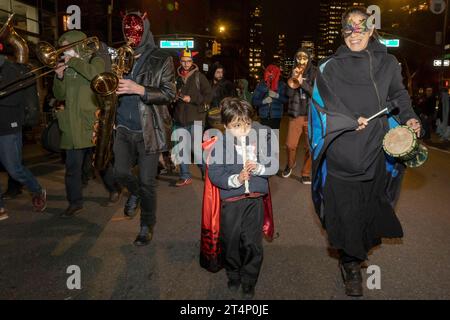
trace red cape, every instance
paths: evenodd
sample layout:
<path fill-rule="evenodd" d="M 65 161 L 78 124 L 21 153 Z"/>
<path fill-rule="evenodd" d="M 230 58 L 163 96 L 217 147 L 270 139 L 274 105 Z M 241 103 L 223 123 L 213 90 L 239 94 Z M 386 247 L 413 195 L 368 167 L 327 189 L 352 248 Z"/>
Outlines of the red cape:
<path fill-rule="evenodd" d="M 206 160 L 205 179 L 202 214 L 201 237 L 200 266 L 213 273 L 220 271 L 222 267 L 221 250 L 219 239 L 220 231 L 220 195 L 219 188 L 212 184 L 208 175 L 208 162 Z M 268 194 L 264 196 L 264 219 L 263 230 L 264 238 L 269 242 L 273 240 L 274 232 L 273 212 L 270 191 L 270 189 Z M 209 140 L 204 142 L 202 146 L 204 150 L 211 150 L 218 137 L 214 137 Z"/>

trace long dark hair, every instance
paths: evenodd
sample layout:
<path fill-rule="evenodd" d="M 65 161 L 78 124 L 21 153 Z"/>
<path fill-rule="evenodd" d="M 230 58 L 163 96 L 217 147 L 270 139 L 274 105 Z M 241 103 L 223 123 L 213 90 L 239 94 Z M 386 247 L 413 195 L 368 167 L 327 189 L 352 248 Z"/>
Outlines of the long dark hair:
<path fill-rule="evenodd" d="M 341 23 L 343 29 L 346 26 L 348 19 L 351 14 L 359 14 L 365 17 L 367 21 L 367 19 L 371 18 L 371 15 L 367 13 L 367 8 L 362 6 L 354 6 L 349 8 L 343 13 Z M 376 29 L 374 29 L 373 33 L 370 40 L 372 41 L 376 40 L 378 41 L 380 37 Z"/>

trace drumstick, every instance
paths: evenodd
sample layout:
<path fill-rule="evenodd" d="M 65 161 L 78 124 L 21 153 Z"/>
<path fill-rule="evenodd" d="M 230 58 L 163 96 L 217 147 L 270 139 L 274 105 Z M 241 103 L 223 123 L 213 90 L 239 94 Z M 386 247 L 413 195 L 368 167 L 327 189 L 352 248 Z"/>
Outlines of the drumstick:
<path fill-rule="evenodd" d="M 242 151 L 243 163 L 245 169 L 245 164 L 247 161 L 247 157 L 246 140 L 246 136 L 241 136 L 241 143 Z M 249 187 L 249 181 L 247 180 L 246 179 L 244 183 L 245 185 L 245 194 L 250 194 Z"/>
<path fill-rule="evenodd" d="M 383 114 L 388 112 L 389 110 L 390 109 L 386 108 L 382 110 L 371 117 L 367 119 L 367 123 L 368 122 L 374 119 Z"/>

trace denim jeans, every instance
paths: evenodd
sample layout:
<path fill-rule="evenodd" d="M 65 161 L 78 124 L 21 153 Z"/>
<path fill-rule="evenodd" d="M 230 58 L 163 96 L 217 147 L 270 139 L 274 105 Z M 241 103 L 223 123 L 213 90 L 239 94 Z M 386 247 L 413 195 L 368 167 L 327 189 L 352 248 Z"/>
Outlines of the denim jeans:
<path fill-rule="evenodd" d="M 130 193 L 141 198 L 141 226 L 146 226 L 153 227 L 156 223 L 156 179 L 159 160 L 159 153 L 153 154 L 147 154 L 145 151 L 144 139 L 142 133 L 129 131 L 125 128 L 119 127 L 116 132 L 116 136 L 114 142 L 114 175 L 117 183 L 127 188 Z M 139 168 L 139 178 L 133 174 L 132 169 L 136 164 Z"/>
<path fill-rule="evenodd" d="M 200 154 L 194 152 L 194 124 L 187 126 L 180 126 L 176 125 L 174 129 L 178 129 L 182 128 L 188 131 L 191 137 L 191 152 L 194 156 L 194 160 L 197 165 L 201 171 L 202 176 L 204 175 L 203 154 L 203 152 L 200 152 Z M 190 163 L 180 163 L 180 178 L 186 180 L 184 179 L 188 179 L 192 177 L 190 171 L 189 166 L 190 168 Z M 202 140 L 203 138 L 203 129 L 202 131 Z M 192 163 L 192 159 L 191 157 L 191 161 Z"/>
<path fill-rule="evenodd" d="M 99 172 L 100 175 L 103 183 L 106 189 L 111 193 L 115 192 L 119 192 L 120 193 L 122 189 L 120 185 L 116 182 L 114 175 L 114 173 L 113 164 L 109 164 L 106 169 L 103 170 Z"/>
<path fill-rule="evenodd" d="M 18 131 L 18 133 L 0 136 L 0 161 L 6 170 L 13 179 L 19 182 L 27 187 L 29 191 L 35 194 L 42 192 L 42 188 L 34 176 L 22 163 L 22 133 Z M 3 202 L 0 196 L 0 207 L 3 207 Z M 0 195 L 2 192 L 0 186 Z"/>
<path fill-rule="evenodd" d="M 66 150 L 66 159 L 65 163 L 66 167 L 65 179 L 66 195 L 70 206 L 83 206 L 82 184 L 83 166 L 84 160 L 92 150 L 91 148 L 84 148 L 82 149 L 76 149 Z"/>

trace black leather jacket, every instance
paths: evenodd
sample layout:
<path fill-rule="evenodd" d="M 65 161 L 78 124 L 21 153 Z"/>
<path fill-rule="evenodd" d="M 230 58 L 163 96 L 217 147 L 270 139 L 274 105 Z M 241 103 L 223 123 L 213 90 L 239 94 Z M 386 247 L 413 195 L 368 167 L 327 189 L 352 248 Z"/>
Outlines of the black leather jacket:
<path fill-rule="evenodd" d="M 172 119 L 170 115 L 168 105 L 174 100 L 176 93 L 175 77 L 173 60 L 171 56 L 160 49 L 154 48 L 142 57 L 145 61 L 136 73 L 136 82 L 145 87 L 145 93 L 139 103 L 139 109 L 146 153 L 157 153 L 169 151 L 171 147 L 171 141 Z"/>

